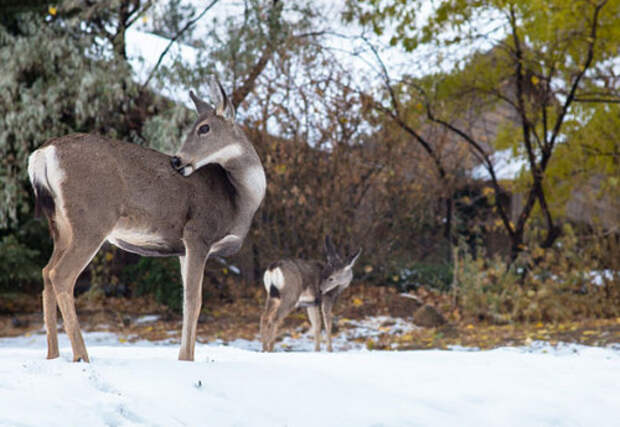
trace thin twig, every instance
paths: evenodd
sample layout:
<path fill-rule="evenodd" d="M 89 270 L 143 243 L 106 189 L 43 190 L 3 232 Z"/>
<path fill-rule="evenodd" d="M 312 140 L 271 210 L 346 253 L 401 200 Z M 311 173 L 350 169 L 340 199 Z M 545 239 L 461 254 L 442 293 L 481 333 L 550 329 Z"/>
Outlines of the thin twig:
<path fill-rule="evenodd" d="M 144 84 L 141 86 L 140 91 L 142 92 L 146 87 L 163 61 L 163 59 L 167 54 L 169 50 L 176 41 L 192 26 L 197 22 L 205 15 L 207 11 L 211 9 L 219 0 L 213 0 L 209 5 L 205 7 L 201 13 L 193 19 L 187 22 L 185 26 L 172 38 L 164 50 L 161 54 L 156 64 L 150 73 Z"/>

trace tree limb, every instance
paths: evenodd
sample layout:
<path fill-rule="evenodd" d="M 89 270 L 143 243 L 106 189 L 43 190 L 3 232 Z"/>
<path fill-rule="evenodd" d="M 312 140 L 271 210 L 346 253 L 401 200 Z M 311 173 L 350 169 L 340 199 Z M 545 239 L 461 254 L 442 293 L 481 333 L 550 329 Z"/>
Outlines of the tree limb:
<path fill-rule="evenodd" d="M 160 55 L 156 64 L 150 73 L 146 80 L 140 88 L 140 91 L 143 91 L 154 76 L 157 70 L 161 64 L 164 58 L 172 46 L 182 35 L 205 15 L 207 11 L 211 9 L 219 0 L 212 0 L 202 11 L 199 15 L 187 22 L 185 26 L 171 39 L 168 44 L 164 50 Z"/>

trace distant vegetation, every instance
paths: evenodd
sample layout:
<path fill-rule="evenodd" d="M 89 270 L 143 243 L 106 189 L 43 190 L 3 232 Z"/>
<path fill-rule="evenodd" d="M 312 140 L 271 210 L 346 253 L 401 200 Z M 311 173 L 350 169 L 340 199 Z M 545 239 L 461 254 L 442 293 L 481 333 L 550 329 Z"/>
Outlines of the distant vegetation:
<path fill-rule="evenodd" d="M 163 87 L 185 93 L 191 88 L 198 89 L 215 72 L 231 95 L 241 122 L 256 148 L 267 171 L 268 192 L 241 252 L 233 258 L 208 262 L 206 285 L 259 286 L 262 272 L 271 261 L 285 256 L 322 257 L 322 242 L 326 233 L 345 246 L 364 248 L 354 279 L 411 292 L 425 286 L 453 296 L 454 304 L 476 318 L 498 322 L 620 316 L 620 81 L 617 73 L 620 51 L 619 0 L 593 1 L 436 2 L 427 22 L 419 22 L 420 1 L 347 1 L 339 19 L 310 2 L 246 0 L 243 13 L 216 17 L 217 6 L 205 11 L 180 1 L 108 0 L 88 3 L 66 0 L 53 7 L 39 0 L 5 7 L 0 16 L 0 240 L 0 296 L 41 291 L 40 271 L 52 252 L 45 222 L 33 218 L 33 200 L 26 169 L 28 155 L 48 139 L 74 132 L 92 132 L 174 153 L 195 112 L 161 95 Z M 179 310 L 181 290 L 177 259 L 147 260 L 105 246 L 80 278 L 78 289 L 106 296 L 129 296 L 150 293 L 174 310 Z M 197 61 L 189 65 L 171 49 L 166 60 L 140 81 L 132 71 L 126 40 L 129 29 L 152 33 L 196 48 Z M 494 152 L 506 152 L 524 166 L 514 176 L 504 177 Z M 351 55 L 334 48 L 334 37 L 354 49 Z M 344 26 L 359 30 L 359 36 L 334 36 Z M 352 68 L 352 55 L 363 57 L 368 69 Z M 405 68 L 386 60 L 395 51 Z M 486 171 L 483 179 L 471 173 L 477 167 Z"/>

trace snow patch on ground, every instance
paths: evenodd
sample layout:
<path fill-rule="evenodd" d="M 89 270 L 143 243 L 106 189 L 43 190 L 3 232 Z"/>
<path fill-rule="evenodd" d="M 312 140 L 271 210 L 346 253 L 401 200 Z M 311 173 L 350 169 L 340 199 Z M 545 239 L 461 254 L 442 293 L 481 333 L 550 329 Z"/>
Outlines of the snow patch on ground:
<path fill-rule="evenodd" d="M 195 363 L 177 362 L 178 345 L 165 345 L 146 342 L 124 343 L 112 333 L 85 333 L 92 364 L 71 363 L 71 351 L 66 335 L 60 334 L 61 358 L 45 361 L 45 335 L 0 339 L 0 426 L 139 425 L 334 426 L 499 425 L 616 426 L 620 401 L 620 348 L 599 348 L 576 345 L 551 346 L 536 342 L 527 347 L 503 348 L 487 351 L 436 350 L 392 352 L 358 350 L 333 353 L 296 352 L 264 353 L 238 348 L 238 343 L 197 345 Z"/>
<path fill-rule="evenodd" d="M 158 315 L 143 315 L 145 316 L 138 317 L 135 321 L 136 324 L 142 324 L 153 323 L 159 320 L 160 316 Z"/>

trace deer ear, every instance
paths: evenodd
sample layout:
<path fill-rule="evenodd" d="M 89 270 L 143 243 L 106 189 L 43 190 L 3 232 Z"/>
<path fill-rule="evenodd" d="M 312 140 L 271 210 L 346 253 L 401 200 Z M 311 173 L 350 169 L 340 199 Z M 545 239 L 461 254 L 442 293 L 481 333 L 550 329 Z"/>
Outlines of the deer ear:
<path fill-rule="evenodd" d="M 200 114 L 205 113 L 211 111 L 213 111 L 213 109 L 209 104 L 197 97 L 195 93 L 191 90 L 190 90 L 189 94 L 195 106 L 198 113 Z"/>
<path fill-rule="evenodd" d="M 326 235 L 325 240 L 325 250 L 328 262 L 328 263 L 333 264 L 333 263 L 338 261 L 339 258 L 334 247 L 330 237 L 329 235 Z"/>
<path fill-rule="evenodd" d="M 355 263 L 361 254 L 362 250 L 360 247 L 357 252 L 351 256 L 349 257 L 346 268 L 352 268 Z"/>
<path fill-rule="evenodd" d="M 210 90 L 212 99 L 215 103 L 216 109 L 216 114 L 221 117 L 230 121 L 234 121 L 235 117 L 235 110 L 230 99 L 226 94 L 223 88 L 219 82 L 216 77 L 212 77 L 210 81 Z"/>

